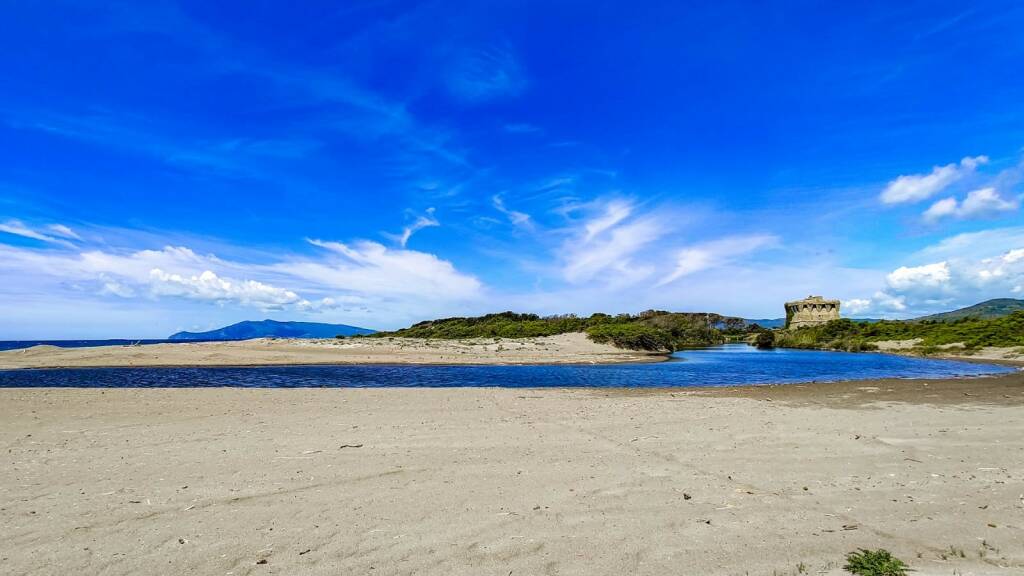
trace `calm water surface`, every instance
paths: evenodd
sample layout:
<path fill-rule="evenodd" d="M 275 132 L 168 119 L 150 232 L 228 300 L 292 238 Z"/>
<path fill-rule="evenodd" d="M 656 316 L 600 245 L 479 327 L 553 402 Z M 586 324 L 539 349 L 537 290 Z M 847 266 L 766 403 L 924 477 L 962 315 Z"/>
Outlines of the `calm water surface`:
<path fill-rule="evenodd" d="M 0 351 L 21 349 L 39 345 L 50 345 L 65 348 L 73 348 L 107 346 L 117 345 L 122 346 L 127 345 L 168 343 L 201 342 L 224 341 L 219 339 L 178 340 L 160 339 L 107 339 L 105 340 L 30 340 L 0 341 Z"/>
<path fill-rule="evenodd" d="M 238 368 L 131 368 L 63 369 L 0 371 L 0 387 L 30 386 L 93 387 L 526 387 L 701 387 L 755 384 L 851 380 L 889 377 L 912 378 L 939 378 L 1001 374 L 1016 371 L 1004 366 L 902 357 L 882 354 L 830 352 L 780 349 L 763 351 L 741 344 L 677 352 L 672 361 L 650 364 L 547 366 L 305 366 Z"/>

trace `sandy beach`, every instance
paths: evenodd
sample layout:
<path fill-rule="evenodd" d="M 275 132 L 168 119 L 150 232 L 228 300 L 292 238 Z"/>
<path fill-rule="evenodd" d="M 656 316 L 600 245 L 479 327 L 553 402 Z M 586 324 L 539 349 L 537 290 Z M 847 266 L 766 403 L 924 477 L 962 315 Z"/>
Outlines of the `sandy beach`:
<path fill-rule="evenodd" d="M 61 348 L 54 346 L 43 346 L 0 352 L 0 369 L 75 367 L 217 366 L 304 365 L 331 364 L 592 364 L 659 361 L 666 358 L 665 354 L 626 350 L 591 341 L 583 333 L 570 333 L 539 338 L 446 340 L 405 338 L 298 339 L 257 339 L 238 341 L 158 344 L 131 346 L 105 346 L 82 348 Z"/>
<path fill-rule="evenodd" d="M 0 389 L 0 491 L 0 572 L 7 574 L 378 574 L 497 575 L 840 574 L 844 554 L 859 547 L 887 547 L 921 574 L 1021 574 L 1024 570 L 1024 374 L 966 380 L 895 380 L 701 390 L 483 389 Z"/>

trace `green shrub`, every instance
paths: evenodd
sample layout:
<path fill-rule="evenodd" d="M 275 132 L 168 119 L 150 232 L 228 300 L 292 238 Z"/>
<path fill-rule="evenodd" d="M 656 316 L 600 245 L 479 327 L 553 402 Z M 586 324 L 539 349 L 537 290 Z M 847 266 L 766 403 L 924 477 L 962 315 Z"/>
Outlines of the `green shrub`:
<path fill-rule="evenodd" d="M 768 330 L 758 333 L 755 339 L 755 344 L 757 348 L 766 349 L 774 348 L 775 344 L 775 336 L 773 332 Z"/>
<path fill-rule="evenodd" d="M 832 349 L 856 351 L 876 349 L 874 342 L 886 340 L 904 340 L 921 339 L 918 351 L 926 354 L 940 351 L 939 346 L 957 343 L 963 344 L 962 351 L 967 352 L 988 346 L 1007 347 L 1024 345 L 1024 311 L 1018 311 L 1003 317 L 991 318 L 965 318 L 952 322 L 926 321 L 895 321 L 857 322 L 847 319 L 835 320 L 822 325 L 782 331 L 776 335 L 776 345 L 786 347 Z"/>
<path fill-rule="evenodd" d="M 603 324 L 591 327 L 587 330 L 587 334 L 590 339 L 599 343 L 610 343 L 618 347 L 635 350 L 662 351 L 670 351 L 675 349 L 674 343 L 670 334 L 663 330 L 635 323 L 628 324 Z"/>
<path fill-rule="evenodd" d="M 894 557 L 886 550 L 882 549 L 874 550 L 861 549 L 847 554 L 847 563 L 844 567 L 845 570 L 857 576 L 906 576 L 909 568 L 905 563 Z"/>
<path fill-rule="evenodd" d="M 571 315 L 541 317 L 537 315 L 506 312 L 475 317 L 455 317 L 421 322 L 393 332 L 379 332 L 365 336 L 369 338 L 398 337 L 450 339 L 481 338 L 521 338 L 547 336 L 573 332 L 595 332 L 597 336 L 615 344 L 638 349 L 675 349 L 680 347 L 719 344 L 726 341 L 725 331 L 734 336 L 751 331 L 742 319 L 702 313 L 672 313 L 663 311 L 649 310 L 636 315 L 620 314 L 615 316 L 599 313 L 586 317 Z M 607 326 L 615 326 L 619 328 L 602 329 Z M 621 328 L 623 326 L 634 326 L 637 328 Z"/>

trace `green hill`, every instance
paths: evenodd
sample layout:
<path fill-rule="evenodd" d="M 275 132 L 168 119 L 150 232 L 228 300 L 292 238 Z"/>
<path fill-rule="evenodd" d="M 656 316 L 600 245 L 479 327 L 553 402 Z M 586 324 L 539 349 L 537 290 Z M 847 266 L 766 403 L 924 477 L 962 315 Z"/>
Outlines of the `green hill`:
<path fill-rule="evenodd" d="M 221 328 L 205 332 L 179 332 L 170 336 L 169 340 L 239 340 L 264 337 L 301 338 L 333 338 L 338 335 L 347 336 L 373 333 L 369 329 L 340 324 L 332 324 L 305 322 L 282 322 L 269 320 L 259 321 L 245 321 Z"/>
<path fill-rule="evenodd" d="M 986 319 L 1004 317 L 1016 311 L 1024 310 L 1024 300 L 1008 298 L 1000 298 L 986 301 L 967 307 L 952 311 L 917 318 L 916 321 L 936 321 L 947 322 L 967 318 L 977 318 Z"/>

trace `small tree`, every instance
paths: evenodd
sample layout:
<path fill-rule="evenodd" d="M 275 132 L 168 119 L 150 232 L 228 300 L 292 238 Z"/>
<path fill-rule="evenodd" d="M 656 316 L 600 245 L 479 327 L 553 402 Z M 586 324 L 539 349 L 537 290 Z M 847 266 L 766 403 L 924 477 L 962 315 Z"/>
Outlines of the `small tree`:
<path fill-rule="evenodd" d="M 774 332 L 769 330 L 765 330 L 758 333 L 755 340 L 756 347 L 760 349 L 769 349 L 774 348 L 775 340 Z"/>

